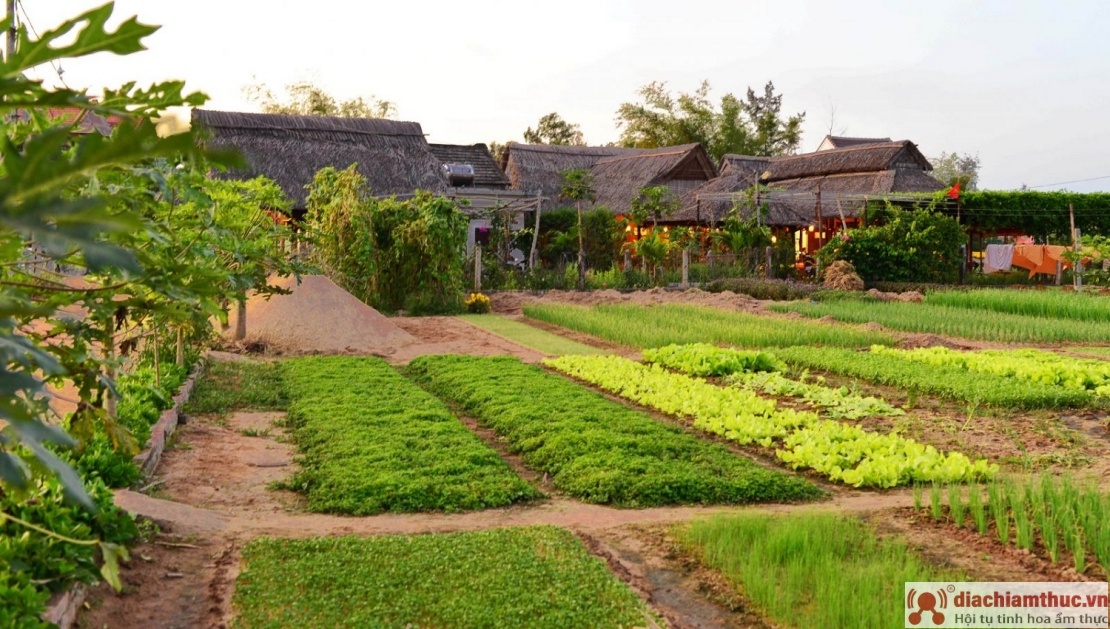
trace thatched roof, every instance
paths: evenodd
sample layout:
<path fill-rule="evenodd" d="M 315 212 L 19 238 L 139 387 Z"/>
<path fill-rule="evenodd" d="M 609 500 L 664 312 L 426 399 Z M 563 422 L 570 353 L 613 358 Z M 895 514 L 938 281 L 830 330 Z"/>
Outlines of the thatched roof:
<path fill-rule="evenodd" d="M 532 145 L 509 142 L 502 157 L 502 169 L 509 178 L 512 188 L 524 191 L 530 194 L 541 194 L 547 199 L 544 204 L 544 209 L 560 205 L 557 200 L 563 183 L 560 173 L 567 170 L 578 169 L 591 169 L 601 158 L 642 153 L 644 149 L 635 149 L 616 147 L 603 147 Z"/>
<path fill-rule="evenodd" d="M 469 145 L 429 144 L 430 150 L 442 164 L 469 164 L 475 169 L 474 187 L 482 188 L 505 189 L 509 187 L 510 182 L 484 143 Z"/>
<path fill-rule="evenodd" d="M 815 220 L 819 190 L 823 217 L 828 218 L 838 216 L 838 203 L 846 218 L 858 216 L 865 196 L 875 199 L 899 193 L 935 192 L 946 187 L 926 172 L 933 168 L 912 142 L 902 141 L 852 147 L 798 155 L 767 158 L 727 155 L 723 158 L 720 176 L 683 196 L 683 209 L 673 217 L 672 221 L 708 223 L 723 218 L 732 207 L 734 199 L 738 199 L 762 178 L 769 190 L 762 192 L 760 202 L 768 207 L 767 223 L 771 225 L 806 225 Z"/>
<path fill-rule="evenodd" d="M 621 215 L 628 211 L 633 200 L 637 198 L 644 187 L 674 183 L 677 195 L 685 191 L 681 186 L 694 187 L 700 182 L 708 181 L 716 175 L 716 170 L 706 151 L 699 143 L 645 150 L 637 153 L 607 157 L 600 160 L 591 168 L 597 193 L 597 205 L 606 207 Z M 678 184 L 683 181 L 691 183 Z"/>
<path fill-rule="evenodd" d="M 914 168 L 925 171 L 932 170 L 932 166 L 911 141 L 905 140 L 880 144 L 871 144 L 777 158 L 769 166 L 765 174 L 764 181 L 772 183 L 777 181 L 851 173 L 874 172 L 902 168 Z"/>
<path fill-rule="evenodd" d="M 325 167 L 345 168 L 356 162 L 374 195 L 407 194 L 419 189 L 443 192 L 447 186 L 440 161 L 431 153 L 419 123 L 376 119 L 363 119 L 213 111 L 194 108 L 192 115 L 192 124 L 206 131 L 208 147 L 237 149 L 247 161 L 246 169 L 217 175 L 226 178 L 252 178 L 263 174 L 278 183 L 297 209 L 305 208 L 305 186 L 311 182 L 316 172 Z"/>
<path fill-rule="evenodd" d="M 859 146 L 864 145 L 888 143 L 892 142 L 891 138 L 867 138 L 826 135 L 816 150 L 818 151 Z"/>

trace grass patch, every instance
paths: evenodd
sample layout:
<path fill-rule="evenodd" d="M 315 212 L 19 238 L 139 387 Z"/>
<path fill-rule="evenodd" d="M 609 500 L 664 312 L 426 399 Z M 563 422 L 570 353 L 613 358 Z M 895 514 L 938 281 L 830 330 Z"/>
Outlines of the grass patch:
<path fill-rule="evenodd" d="M 756 348 L 810 345 L 848 347 L 867 347 L 875 344 L 890 345 L 893 341 L 889 334 L 862 330 L 842 325 L 815 325 L 809 322 L 775 318 L 698 306 L 670 304 L 647 306 L 621 304 L 586 307 L 563 304 L 543 304 L 524 307 L 524 314 L 531 318 L 582 332 L 617 343 L 643 349 L 701 342 Z"/>
<path fill-rule="evenodd" d="M 532 468 L 549 473 L 556 488 L 587 502 L 636 507 L 691 503 L 718 504 L 797 500 L 822 496 L 823 492 L 803 479 L 766 469 L 719 446 L 706 442 L 610 400 L 575 383 L 509 357 L 425 356 L 411 362 L 408 373 L 435 393 L 456 404 L 496 432 Z"/>
<path fill-rule="evenodd" d="M 196 388 L 184 408 L 186 414 L 224 414 L 239 410 L 273 411 L 285 410 L 288 404 L 286 395 L 282 363 L 275 361 L 209 361 L 202 376 L 198 379 Z"/>
<path fill-rule="evenodd" d="M 775 355 L 792 366 L 819 370 L 857 378 L 878 384 L 892 386 L 908 391 L 912 394 L 923 393 L 968 403 L 1020 409 L 1082 407 L 1091 401 L 1092 397 L 1087 393 L 986 373 L 969 374 L 967 370 L 955 366 L 935 365 L 912 361 L 899 356 L 870 352 L 858 352 L 835 348 L 792 347 L 775 350 Z"/>
<path fill-rule="evenodd" d="M 1045 290 L 1021 290 L 987 289 L 972 291 L 947 291 L 930 293 L 925 300 L 926 304 L 972 309 L 1027 316 L 1065 319 L 1075 321 L 1110 322 L 1110 301 L 1106 297 L 1088 292 L 1063 291 L 1056 288 Z"/>
<path fill-rule="evenodd" d="M 1110 327 L 1099 321 L 1070 320 L 1058 318 L 1035 316 L 923 303 L 854 301 L 796 302 L 768 306 L 773 310 L 781 312 L 795 312 L 814 318 L 830 316 L 840 321 L 851 323 L 877 322 L 885 327 L 908 332 L 937 334 L 972 339 L 1002 342 L 1110 342 Z"/>
<path fill-rule="evenodd" d="M 746 514 L 695 522 L 679 530 L 679 537 L 706 565 L 721 572 L 776 624 L 781 626 L 836 628 L 899 627 L 904 624 L 905 605 L 903 595 L 904 583 L 908 581 L 939 581 L 957 578 L 927 564 L 899 542 L 879 539 L 861 522 L 839 514 L 806 513 L 781 516 Z"/>
<path fill-rule="evenodd" d="M 571 340 L 552 333 L 503 316 L 488 314 L 484 315 L 460 315 L 459 318 L 473 325 L 548 355 L 558 356 L 571 354 L 580 355 L 605 355 L 605 350 Z"/>
<path fill-rule="evenodd" d="M 636 595 L 610 573 L 604 563 L 590 555 L 573 533 L 553 527 L 531 527 L 433 535 L 325 538 L 303 540 L 257 539 L 243 549 L 244 571 L 238 576 L 233 601 L 237 613 L 236 626 L 246 628 L 277 627 L 533 627 L 540 628 L 649 626 L 652 615 Z"/>
<path fill-rule="evenodd" d="M 498 454 L 462 425 L 443 403 L 410 382 L 380 358 L 312 357 L 286 360 L 287 380 L 293 402 L 289 407 L 288 424 L 293 428 L 292 439 L 302 453 L 301 468 L 285 486 L 306 493 L 311 511 L 366 515 L 383 512 L 458 511 L 498 507 L 542 496 L 514 473 Z"/>

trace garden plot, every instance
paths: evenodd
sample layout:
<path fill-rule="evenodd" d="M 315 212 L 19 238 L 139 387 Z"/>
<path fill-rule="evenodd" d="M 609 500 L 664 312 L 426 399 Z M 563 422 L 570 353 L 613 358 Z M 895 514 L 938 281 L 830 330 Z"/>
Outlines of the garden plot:
<path fill-rule="evenodd" d="M 539 492 L 516 475 L 494 450 L 477 438 L 440 402 L 411 383 L 380 358 L 317 357 L 290 360 L 286 365 L 288 386 L 292 400 L 287 421 L 293 428 L 292 435 L 302 454 L 300 470 L 284 485 L 305 493 L 311 511 L 365 515 L 383 512 L 454 511 L 500 507 L 541 497 Z"/>
<path fill-rule="evenodd" d="M 574 383 L 513 359 L 438 356 L 421 358 L 410 364 L 408 373 L 427 388 L 451 402 L 505 439 L 512 451 L 519 452 L 525 464 L 550 475 L 553 486 L 571 496 L 589 502 L 629 507 L 691 503 L 714 504 L 791 501 L 819 497 L 823 492 L 802 479 L 767 469 L 732 453 L 721 445 L 712 444 L 609 400 Z"/>
<path fill-rule="evenodd" d="M 309 627 L 361 626 L 390 627 L 615 627 L 658 626 L 660 620 L 632 590 L 609 572 L 604 562 L 590 555 L 573 533 L 553 527 L 532 527 L 434 535 L 324 538 L 299 540 L 257 539 L 244 549 L 244 565 L 235 590 L 236 625 L 243 628 L 286 626 Z"/>

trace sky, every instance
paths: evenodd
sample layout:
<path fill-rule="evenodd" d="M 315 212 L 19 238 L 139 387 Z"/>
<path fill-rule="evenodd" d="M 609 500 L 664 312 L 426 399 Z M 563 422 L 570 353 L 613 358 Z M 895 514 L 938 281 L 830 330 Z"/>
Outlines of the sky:
<path fill-rule="evenodd" d="M 242 88 L 261 83 L 278 92 L 289 83 L 310 80 L 338 98 L 375 97 L 395 102 L 399 119 L 420 122 L 430 142 L 463 144 L 522 139 L 523 131 L 551 111 L 580 126 L 588 143 L 603 144 L 619 138 L 614 114 L 621 103 L 636 101 L 640 86 L 662 80 L 675 92 L 689 92 L 708 79 L 715 99 L 728 92 L 741 96 L 771 80 L 783 98 L 783 115 L 806 112 L 801 151 L 813 151 L 826 133 L 913 140 L 927 157 L 950 151 L 980 156 L 980 188 L 1006 190 L 1028 185 L 1040 190 L 1110 191 L 1110 4 L 1102 0 L 935 0 L 928 2 L 841 0 L 706 1 L 608 0 L 541 2 L 487 0 L 364 2 L 329 0 L 302 2 L 239 0 L 181 2 L 116 0 L 115 23 L 133 15 L 162 28 L 146 40 L 148 51 L 123 57 L 104 53 L 63 63 L 67 85 L 95 92 L 133 80 L 143 84 L 176 78 L 209 96 L 208 109 L 259 111 Z M 41 32 L 104 2 L 81 0 L 20 0 L 31 25 Z M 36 70 L 39 79 L 56 81 L 50 66 Z"/>

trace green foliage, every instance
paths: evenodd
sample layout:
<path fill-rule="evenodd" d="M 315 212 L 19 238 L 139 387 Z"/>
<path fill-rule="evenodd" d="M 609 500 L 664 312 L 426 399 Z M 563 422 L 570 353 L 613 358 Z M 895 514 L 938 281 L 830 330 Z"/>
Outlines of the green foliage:
<path fill-rule="evenodd" d="M 338 100 L 313 83 L 305 81 L 286 84 L 284 98 L 276 96 L 266 84 L 256 84 L 248 86 L 243 90 L 249 100 L 258 103 L 263 113 L 314 116 L 326 116 L 350 118 L 393 118 L 396 114 L 396 104 L 370 96 L 368 101 L 361 97 L 344 100 Z"/>
<path fill-rule="evenodd" d="M 758 95 L 749 87 L 744 102 L 731 93 L 724 94 L 718 107 L 709 98 L 710 85 L 705 81 L 692 93 L 681 93 L 675 98 L 663 82 L 652 82 L 638 90 L 642 102 L 621 104 L 617 112 L 617 124 L 621 129 L 620 146 L 651 148 L 696 143 L 702 144 L 714 160 L 718 161 L 727 153 L 767 156 L 793 154 L 800 144 L 804 112 L 782 120 L 781 115 L 781 96 L 774 93 L 773 82 L 766 83 L 763 95 Z"/>
<path fill-rule="evenodd" d="M 763 393 L 768 395 L 794 397 L 820 409 L 823 415 L 839 419 L 858 419 L 866 417 L 891 417 L 905 414 L 903 410 L 893 406 L 878 397 L 857 395 L 846 387 L 833 388 L 804 381 L 806 374 L 802 374 L 802 380 L 794 380 L 775 372 L 742 373 L 742 372 L 725 379 L 728 384 Z M 824 378 L 818 377 L 818 383 L 823 382 Z"/>
<path fill-rule="evenodd" d="M 669 345 L 703 342 L 752 348 L 781 347 L 796 345 L 825 345 L 855 347 L 894 343 L 888 334 L 870 332 L 844 326 L 818 326 L 802 321 L 786 320 L 698 306 L 671 304 L 648 306 L 617 304 L 584 307 L 566 304 L 537 304 L 525 306 L 524 313 L 527 317 L 592 335 L 609 341 L 643 349 Z"/>
<path fill-rule="evenodd" d="M 131 516 L 113 505 L 112 494 L 104 484 L 97 480 L 88 481 L 85 487 L 95 506 L 93 511 L 66 502 L 62 486 L 57 479 L 40 477 L 28 486 L 26 494 L 0 490 L 0 625 L 11 627 L 38 627 L 38 619 L 51 593 L 59 591 L 76 582 L 93 583 L 105 577 L 97 562 L 101 554 L 94 539 L 113 545 L 127 543 L 138 534 Z M 11 520 L 9 516 L 53 532 L 54 537 Z M 58 535 L 83 541 L 92 540 L 82 544 L 70 543 Z"/>
<path fill-rule="evenodd" d="M 371 197 L 365 181 L 353 165 L 342 171 L 329 167 L 318 172 L 309 187 L 307 221 L 317 238 L 313 256 L 348 291 L 376 308 L 388 311 L 405 310 L 414 314 L 460 312 L 462 301 L 467 218 L 451 200 L 420 190 L 410 199 Z"/>
<path fill-rule="evenodd" d="M 287 360 L 286 380 L 292 401 L 288 415 L 294 440 L 302 454 L 301 469 L 286 485 L 307 494 L 311 511 L 370 516 L 381 512 L 458 511 L 499 507 L 540 497 L 540 493 L 515 475 L 503 460 L 471 432 L 440 402 L 401 376 L 385 362 L 376 358 L 317 357 Z"/>
<path fill-rule="evenodd" d="M 1105 211 L 1110 205 L 1110 193 L 1103 192 L 1087 193 L 1065 192 L 975 190 L 962 193 L 959 200 L 962 224 L 969 230 L 988 232 L 998 229 L 1011 229 L 1018 228 L 1042 241 L 1049 239 L 1065 244 L 1071 244 L 1069 206 L 1074 207 L 1075 225 L 1084 234 L 1110 235 L 1110 215 Z M 937 194 L 937 199 L 944 199 L 942 192 Z"/>
<path fill-rule="evenodd" d="M 980 157 L 976 155 L 942 152 L 940 156 L 929 160 L 933 167 L 932 176 L 943 184 L 950 187 L 959 182 L 961 197 L 964 193 L 976 190 L 978 181 L 978 173 L 980 166 Z"/>
<path fill-rule="evenodd" d="M 566 122 L 558 113 L 553 112 L 540 117 L 535 131 L 529 126 L 523 134 L 525 143 L 534 144 L 542 144 L 568 146 L 585 146 L 585 142 L 579 125 Z"/>
<path fill-rule="evenodd" d="M 1073 321 L 1089 321 L 1110 322 L 1110 301 L 1106 297 L 1090 293 L 1063 292 L 1057 289 L 1040 291 L 992 289 L 969 291 L 940 291 L 929 294 L 924 302 L 933 305 L 980 310 L 1033 317 L 1057 318 Z"/>
<path fill-rule="evenodd" d="M 887 328 L 909 332 L 930 333 L 972 339 L 1002 342 L 1039 343 L 1080 342 L 1110 342 L 1110 329 L 1102 322 L 1039 317 L 920 303 L 880 301 L 843 300 L 818 303 L 801 302 L 771 305 L 769 309 L 781 312 L 796 312 L 814 318 L 830 316 L 845 323 L 863 323 L 876 322 Z"/>
<path fill-rule="evenodd" d="M 989 374 L 979 374 L 974 378 L 969 378 L 967 372 L 960 368 L 923 364 L 876 352 L 861 353 L 837 348 L 792 347 L 775 350 L 775 355 L 795 367 L 819 370 L 857 378 L 878 384 L 893 386 L 909 391 L 920 392 L 969 403 L 1021 409 L 1082 407 L 1092 398 L 1087 394 L 1067 391 L 1057 388 Z"/>
<path fill-rule="evenodd" d="M 213 360 L 208 363 L 203 374 L 197 381 L 196 388 L 184 408 L 185 414 L 212 414 L 221 415 L 240 410 L 265 411 L 283 411 L 288 407 L 283 364 L 276 361 L 265 361 L 243 360 L 225 361 Z"/>
<path fill-rule="evenodd" d="M 770 372 L 783 370 L 785 366 L 777 361 L 773 355 L 765 352 L 739 350 L 728 348 L 722 348 L 706 343 L 696 343 L 685 345 L 670 345 L 655 349 L 647 349 L 643 351 L 643 358 L 645 362 L 658 364 L 664 367 L 697 377 L 714 376 L 723 376 L 743 372 Z"/>
<path fill-rule="evenodd" d="M 838 628 L 902 627 L 906 610 L 900 593 L 901 584 L 912 581 L 960 581 L 962 577 L 932 567 L 900 541 L 880 539 L 859 520 L 839 514 L 808 513 L 792 515 L 740 514 L 699 521 L 680 529 L 680 536 L 705 564 L 720 572 L 778 626 Z"/>
<path fill-rule="evenodd" d="M 961 265 L 960 246 L 968 241 L 963 227 L 953 219 L 927 209 L 907 211 L 888 206 L 882 225 L 865 227 L 842 232 L 818 252 L 818 257 L 824 269 L 837 260 L 845 260 L 851 263 L 864 281 L 932 282 L 949 283 L 957 282 Z"/>
<path fill-rule="evenodd" d="M 323 538 L 301 540 L 257 539 L 244 548 L 244 569 L 237 579 L 233 603 L 237 611 L 236 626 L 248 628 L 287 626 L 310 627 L 362 626 L 369 627 L 523 627 L 536 628 L 657 626 L 656 620 L 641 599 L 610 572 L 604 562 L 590 554 L 571 532 L 553 527 L 530 527 L 429 535 Z"/>
<path fill-rule="evenodd" d="M 637 227 L 641 227 L 650 219 L 655 227 L 660 219 L 668 218 L 681 208 L 681 203 L 668 186 L 664 185 L 642 187 L 636 198 L 631 201 L 629 217 Z"/>
<path fill-rule="evenodd" d="M 425 356 L 412 361 L 408 372 L 430 390 L 453 403 L 497 433 L 531 467 L 549 474 L 555 487 L 582 501 L 626 507 L 643 507 L 676 504 L 726 504 L 803 499 L 819 496 L 822 492 L 805 481 L 766 469 L 719 446 L 701 441 L 679 429 L 658 422 L 643 413 L 626 408 L 565 379 L 510 358 L 480 358 L 457 356 Z"/>
<path fill-rule="evenodd" d="M 694 426 L 745 445 L 755 443 L 767 447 L 778 441 L 782 446 L 775 455 L 794 467 L 812 469 L 834 480 L 857 486 L 889 487 L 924 480 L 963 481 L 991 477 L 998 469 L 983 460 L 973 463 L 961 453 L 942 454 L 933 448 L 893 434 L 872 433 L 854 426 L 818 419 L 817 414 L 778 408 L 774 401 L 764 399 L 749 390 L 713 386 L 700 379 L 668 372 L 655 365 L 649 367 L 616 356 L 596 357 L 567 356 L 544 362 L 550 366 L 642 405 L 682 418 L 692 417 Z"/>
<path fill-rule="evenodd" d="M 729 291 L 748 295 L 756 299 L 765 300 L 788 301 L 803 299 L 815 299 L 817 294 L 828 291 L 824 287 L 818 284 L 795 282 L 782 280 L 759 278 L 728 278 L 711 282 L 707 287 L 708 292 L 720 292 Z"/>

